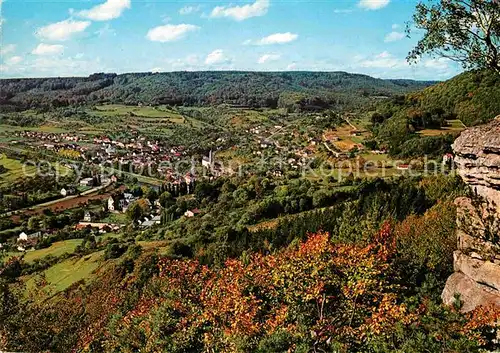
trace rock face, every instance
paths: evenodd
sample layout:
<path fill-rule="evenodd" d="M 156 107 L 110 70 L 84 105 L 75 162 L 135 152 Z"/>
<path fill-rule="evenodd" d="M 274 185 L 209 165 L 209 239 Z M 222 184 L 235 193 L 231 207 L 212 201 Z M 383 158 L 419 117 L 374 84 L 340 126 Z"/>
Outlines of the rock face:
<path fill-rule="evenodd" d="M 481 305 L 485 306 L 491 304 L 500 305 L 500 116 L 489 124 L 467 130 L 454 142 L 455 161 L 458 171 L 465 182 L 471 186 L 474 196 L 467 198 L 461 198 L 457 199 L 458 250 L 454 254 L 454 268 L 455 272 L 448 280 L 442 295 L 443 302 L 448 305 L 455 303 L 457 293 L 462 304 L 462 311 L 467 312 Z"/>

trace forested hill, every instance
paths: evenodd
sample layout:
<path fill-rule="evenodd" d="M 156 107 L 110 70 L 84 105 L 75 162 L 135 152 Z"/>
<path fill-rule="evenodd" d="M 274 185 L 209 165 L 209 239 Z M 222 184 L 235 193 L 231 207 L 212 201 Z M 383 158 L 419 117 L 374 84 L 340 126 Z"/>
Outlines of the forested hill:
<path fill-rule="evenodd" d="M 225 104 L 254 107 L 287 107 L 309 110 L 328 107 L 343 108 L 356 108 L 382 96 L 392 96 L 424 88 L 434 83 L 408 80 L 388 80 L 378 79 L 365 75 L 340 72 L 174 72 L 170 73 L 135 73 L 118 75 L 114 74 L 94 74 L 86 78 L 47 78 L 25 79 L 6 79 L 0 81 L 0 106 L 3 111 L 40 107 L 63 106 L 75 104 L 105 102 L 132 104 L 210 105 Z"/>
<path fill-rule="evenodd" d="M 397 97 L 379 104 L 375 123 L 391 118 L 406 119 L 415 129 L 440 126 L 448 119 L 458 119 L 468 126 L 478 125 L 489 121 L 500 113 L 500 75 L 488 70 L 465 72 L 450 79 L 419 91 L 409 93 L 404 97 Z"/>

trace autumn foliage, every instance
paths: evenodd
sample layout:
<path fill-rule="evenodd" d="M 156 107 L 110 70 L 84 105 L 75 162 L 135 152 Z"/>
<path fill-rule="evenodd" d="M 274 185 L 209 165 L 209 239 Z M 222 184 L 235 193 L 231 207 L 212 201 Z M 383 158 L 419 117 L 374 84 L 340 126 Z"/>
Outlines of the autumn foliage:
<path fill-rule="evenodd" d="M 438 254 L 429 242 L 426 224 L 431 224 L 439 231 L 437 212 L 453 211 L 448 204 L 441 204 L 424 215 L 411 217 L 402 223 L 385 222 L 367 244 L 336 243 L 329 234 L 322 232 L 310 234 L 304 242 L 298 242 L 272 254 L 252 253 L 237 259 L 228 259 L 222 267 L 206 266 L 194 259 L 177 259 L 144 253 L 136 259 L 132 268 L 116 262 L 99 274 L 99 279 L 86 285 L 78 283 L 63 293 L 46 301 L 10 301 L 11 312 L 19 311 L 19 317 L 28 318 L 32 326 L 21 325 L 17 316 L 4 313 L 4 323 L 0 323 L 0 342 L 4 347 L 22 348 L 26 351 L 77 352 L 269 352 L 419 352 L 423 350 L 448 352 L 475 352 L 492 342 L 493 329 L 500 318 L 500 311 L 493 308 L 480 308 L 465 316 L 415 292 L 410 288 L 412 277 L 403 272 L 412 265 L 419 272 L 421 268 L 431 269 L 441 265 L 433 260 Z M 431 261 L 421 262 L 415 249 L 420 249 Z M 401 267 L 402 259 L 409 259 L 412 251 L 415 255 L 415 262 L 404 261 L 407 267 Z M 0 298 L 13 297 L 6 291 Z"/>
<path fill-rule="evenodd" d="M 154 278 L 148 291 L 143 294 L 137 304 L 116 321 L 114 327 L 108 334 L 107 349 L 111 350 L 119 346 L 122 351 L 133 351 L 141 347 L 144 352 L 168 351 L 173 352 L 196 346 L 207 352 L 233 352 L 254 350 L 262 342 L 278 334 L 287 336 L 286 348 L 295 351 L 301 343 L 318 350 L 336 348 L 349 350 L 364 344 L 372 338 L 391 334 L 396 324 L 409 325 L 417 318 L 409 312 L 406 306 L 398 303 L 394 285 L 390 285 L 389 266 L 387 260 L 394 248 L 388 224 L 381 230 L 374 243 L 363 247 L 352 245 L 334 245 L 325 233 L 312 234 L 305 242 L 273 255 L 255 254 L 245 261 L 233 259 L 227 261 L 222 269 L 214 269 L 201 265 L 196 260 L 175 260 L 164 258 L 159 261 L 159 275 Z"/>

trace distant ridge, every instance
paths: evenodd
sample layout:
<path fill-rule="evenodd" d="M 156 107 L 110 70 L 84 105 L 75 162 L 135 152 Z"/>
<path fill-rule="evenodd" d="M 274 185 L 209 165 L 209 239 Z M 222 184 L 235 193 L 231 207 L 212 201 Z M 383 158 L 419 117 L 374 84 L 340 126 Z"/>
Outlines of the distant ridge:
<path fill-rule="evenodd" d="M 209 105 L 228 104 L 251 107 L 290 107 L 313 110 L 329 107 L 342 108 L 356 108 L 365 104 L 374 97 L 399 95 L 427 87 L 435 82 L 400 79 L 378 79 L 366 75 L 343 72 L 305 72 L 201 71 L 199 72 L 181 72 L 113 74 L 97 73 L 87 77 L 4 79 L 0 81 L 0 103 L 2 111 L 11 111 L 43 107 L 51 107 L 110 102 L 115 103 L 134 104 Z"/>

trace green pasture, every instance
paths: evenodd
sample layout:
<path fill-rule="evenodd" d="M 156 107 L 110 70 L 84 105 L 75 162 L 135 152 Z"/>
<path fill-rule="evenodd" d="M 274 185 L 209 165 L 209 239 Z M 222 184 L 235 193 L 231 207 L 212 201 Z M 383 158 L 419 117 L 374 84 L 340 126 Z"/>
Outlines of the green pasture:
<path fill-rule="evenodd" d="M 450 133 L 454 133 L 457 134 L 464 130 L 466 127 L 461 121 L 456 119 L 457 120 L 448 120 L 446 121 L 447 125 L 439 129 L 427 129 L 419 131 L 419 133 L 423 136 L 436 136 Z"/>
<path fill-rule="evenodd" d="M 92 279 L 92 276 L 95 270 L 97 270 L 102 263 L 103 250 L 77 259 L 73 258 L 54 265 L 43 272 L 48 285 L 45 289 L 48 293 L 53 294 L 65 290 L 73 284 L 79 281 Z M 40 277 L 36 275 L 26 278 L 26 285 L 28 289 L 33 289 Z"/>
<path fill-rule="evenodd" d="M 184 117 L 178 113 L 170 109 L 165 106 L 154 107 L 150 106 L 130 106 L 118 104 L 112 104 L 106 105 L 96 106 L 94 110 L 90 112 L 101 116 L 131 116 L 146 118 L 155 118 L 168 119 L 173 122 L 180 123 L 184 122 Z"/>
<path fill-rule="evenodd" d="M 23 259 L 27 262 L 32 262 L 37 259 L 41 259 L 49 255 L 51 255 L 55 257 L 63 255 L 65 253 L 73 253 L 78 245 L 82 243 L 83 239 L 69 239 L 71 240 L 62 241 L 54 243 L 48 248 L 31 251 L 28 251 Z"/>
<path fill-rule="evenodd" d="M 0 173 L 0 185 L 7 184 L 13 182 L 18 179 L 25 177 L 27 175 L 32 175 L 36 173 L 36 167 L 32 165 L 24 166 L 22 162 L 17 160 L 8 158 L 5 154 L 0 154 L 0 165 L 8 170 L 4 173 Z"/>

